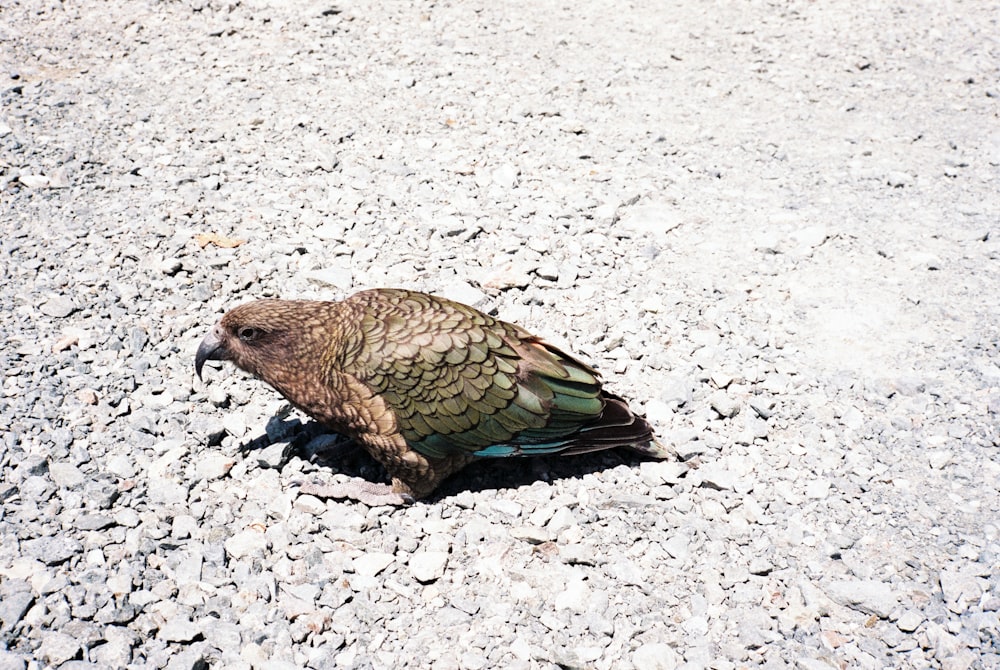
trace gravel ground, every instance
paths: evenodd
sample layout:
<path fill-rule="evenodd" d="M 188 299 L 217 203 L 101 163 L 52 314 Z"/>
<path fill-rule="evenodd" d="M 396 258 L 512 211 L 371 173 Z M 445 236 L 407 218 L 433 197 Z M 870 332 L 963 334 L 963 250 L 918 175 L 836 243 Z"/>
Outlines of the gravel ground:
<path fill-rule="evenodd" d="M 947 668 L 1000 668 L 1000 122 L 1000 8 L 991 2 L 522 2 L 178 2 L 5 0 L 0 6 L 0 293 L 3 383 L 0 399 L 0 668 L 509 668 Z M 223 310 L 262 296 L 335 298 L 378 284 L 437 292 L 510 319 L 580 354 L 652 420 L 679 460 L 647 463 L 624 453 L 485 463 L 458 475 L 431 500 L 398 510 L 297 495 L 302 481 L 380 475 L 363 454 L 332 464 L 308 456 L 331 441 L 262 385 L 229 370 L 193 377 L 196 344 Z"/>

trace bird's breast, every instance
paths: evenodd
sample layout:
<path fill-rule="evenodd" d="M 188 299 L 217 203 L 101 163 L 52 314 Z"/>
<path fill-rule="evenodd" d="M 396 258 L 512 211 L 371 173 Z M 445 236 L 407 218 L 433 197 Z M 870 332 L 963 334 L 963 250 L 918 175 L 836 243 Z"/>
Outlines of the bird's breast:
<path fill-rule="evenodd" d="M 392 435 L 398 431 L 395 415 L 390 407 L 364 383 L 350 375 L 337 373 L 328 376 L 322 383 L 286 388 L 274 385 L 291 403 L 315 420 L 341 433 L 356 437 L 367 434 Z"/>

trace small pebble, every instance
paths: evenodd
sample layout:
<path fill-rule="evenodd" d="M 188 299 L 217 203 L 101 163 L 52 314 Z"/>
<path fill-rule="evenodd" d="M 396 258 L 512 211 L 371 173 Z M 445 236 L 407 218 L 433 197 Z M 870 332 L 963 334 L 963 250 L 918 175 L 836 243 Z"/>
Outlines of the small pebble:
<path fill-rule="evenodd" d="M 374 577 L 391 565 L 395 560 L 392 554 L 377 552 L 371 552 L 361 555 L 353 560 L 353 567 L 355 572 L 359 575 L 366 577 Z"/>
<path fill-rule="evenodd" d="M 724 391 L 717 391 L 711 395 L 709 402 L 710 406 L 723 418 L 730 418 L 737 415 L 740 410 L 740 404 L 739 400 L 729 395 Z"/>
<path fill-rule="evenodd" d="M 911 609 L 908 609 L 900 616 L 896 623 L 897 626 L 901 631 L 909 633 L 915 631 L 920 625 L 924 619 L 919 612 Z"/>
<path fill-rule="evenodd" d="M 448 560 L 448 552 L 422 552 L 412 555 L 410 558 L 408 566 L 411 573 L 416 580 L 422 583 L 429 583 L 435 581 L 443 576 Z"/>
<path fill-rule="evenodd" d="M 39 310 L 46 315 L 55 318 L 66 318 L 76 311 L 77 307 L 71 299 L 63 296 L 56 296 L 47 300 L 40 305 Z"/>

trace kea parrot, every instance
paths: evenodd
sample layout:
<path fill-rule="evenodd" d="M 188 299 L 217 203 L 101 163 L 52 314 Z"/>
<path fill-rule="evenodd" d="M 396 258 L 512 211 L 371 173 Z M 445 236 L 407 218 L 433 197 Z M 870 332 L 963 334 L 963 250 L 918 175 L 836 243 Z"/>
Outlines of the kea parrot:
<path fill-rule="evenodd" d="M 323 425 L 356 441 L 386 468 L 392 485 L 357 480 L 353 484 L 299 489 L 328 497 L 351 498 L 372 504 L 404 504 L 429 495 L 447 477 L 475 460 L 516 456 L 569 455 L 624 446 L 656 459 L 671 455 L 656 439 L 648 422 L 631 411 L 623 399 L 603 389 L 597 371 L 515 324 L 501 321 L 464 304 L 409 290 L 385 288 L 361 291 L 340 302 L 265 299 L 241 305 L 226 313 L 198 346 L 195 364 L 200 379 L 206 360 L 228 361 L 273 387 L 293 405 Z"/>

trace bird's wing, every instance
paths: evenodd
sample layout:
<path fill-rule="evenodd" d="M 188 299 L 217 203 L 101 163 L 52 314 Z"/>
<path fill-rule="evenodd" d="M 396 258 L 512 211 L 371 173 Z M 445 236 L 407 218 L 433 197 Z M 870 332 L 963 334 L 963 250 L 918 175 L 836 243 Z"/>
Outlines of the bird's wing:
<path fill-rule="evenodd" d="M 410 446 L 426 456 L 439 458 L 464 451 L 483 456 L 554 453 L 573 447 L 581 427 L 600 419 L 606 403 L 595 371 L 516 326 L 496 320 L 464 305 L 420 294 L 397 291 L 379 291 L 368 297 L 361 323 L 365 341 L 352 366 L 352 373 L 362 380 L 394 410 L 400 432 Z"/>

